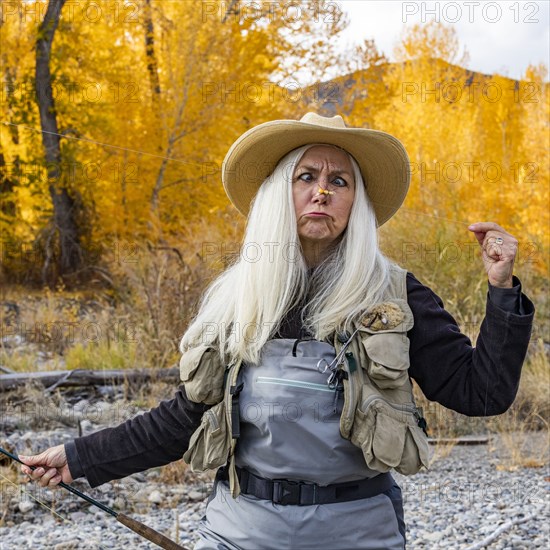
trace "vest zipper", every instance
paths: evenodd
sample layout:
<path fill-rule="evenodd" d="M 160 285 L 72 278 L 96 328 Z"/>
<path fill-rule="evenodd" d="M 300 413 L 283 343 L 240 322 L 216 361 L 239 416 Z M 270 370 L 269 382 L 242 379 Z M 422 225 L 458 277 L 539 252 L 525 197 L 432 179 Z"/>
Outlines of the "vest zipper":
<path fill-rule="evenodd" d="M 257 377 L 256 381 L 260 384 L 269 384 L 286 386 L 291 387 L 295 387 L 320 391 L 331 392 L 335 390 L 327 388 L 326 384 L 321 384 L 310 382 L 305 382 L 296 380 L 279 378 L 269 377 Z"/>

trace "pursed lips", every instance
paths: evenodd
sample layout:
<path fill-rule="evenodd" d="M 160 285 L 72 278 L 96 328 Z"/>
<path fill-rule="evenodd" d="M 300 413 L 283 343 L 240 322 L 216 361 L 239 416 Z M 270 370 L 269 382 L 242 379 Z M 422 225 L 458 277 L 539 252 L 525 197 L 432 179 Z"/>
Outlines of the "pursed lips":
<path fill-rule="evenodd" d="M 304 217 L 310 216 L 315 217 L 329 217 L 329 215 L 325 213 L 321 212 L 309 212 L 305 214 L 304 213 Z"/>

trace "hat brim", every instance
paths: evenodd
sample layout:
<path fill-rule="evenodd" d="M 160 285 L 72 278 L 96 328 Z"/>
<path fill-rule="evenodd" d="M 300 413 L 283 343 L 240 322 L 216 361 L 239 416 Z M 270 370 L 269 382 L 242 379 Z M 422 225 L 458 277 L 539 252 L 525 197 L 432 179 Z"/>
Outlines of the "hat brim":
<path fill-rule="evenodd" d="M 365 183 L 367 194 L 374 208 L 379 226 L 391 218 L 403 203 L 409 187 L 410 179 L 410 168 L 409 159 L 405 149 L 398 139 L 387 133 L 375 130 L 360 128 L 341 128 L 327 127 L 294 120 L 280 120 L 261 124 L 249 130 L 236 140 L 229 150 L 222 164 L 222 180 L 226 193 L 233 204 L 242 214 L 247 215 L 252 201 L 262 183 L 273 171 L 279 161 L 290 151 L 304 145 L 314 143 L 324 143 L 340 147 L 350 153 L 358 163 Z"/>

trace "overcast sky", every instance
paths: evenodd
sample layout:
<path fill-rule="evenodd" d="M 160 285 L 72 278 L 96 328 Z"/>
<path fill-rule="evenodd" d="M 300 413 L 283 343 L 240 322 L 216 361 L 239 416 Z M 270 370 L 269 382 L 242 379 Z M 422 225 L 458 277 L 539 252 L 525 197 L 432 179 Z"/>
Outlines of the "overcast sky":
<path fill-rule="evenodd" d="M 455 27 L 462 48 L 466 47 L 470 58 L 467 68 L 488 74 L 497 73 L 519 80 L 529 64 L 549 63 L 550 36 L 549 32 L 550 26 L 549 12 L 550 0 L 536 1 L 519 0 L 434 2 L 412 2 L 397 0 L 341 0 L 341 4 L 350 17 L 350 26 L 345 32 L 344 43 L 348 45 L 367 39 L 374 39 L 377 46 L 389 59 L 393 60 L 393 48 L 405 26 L 417 23 L 434 21 L 438 17 L 441 22 Z"/>

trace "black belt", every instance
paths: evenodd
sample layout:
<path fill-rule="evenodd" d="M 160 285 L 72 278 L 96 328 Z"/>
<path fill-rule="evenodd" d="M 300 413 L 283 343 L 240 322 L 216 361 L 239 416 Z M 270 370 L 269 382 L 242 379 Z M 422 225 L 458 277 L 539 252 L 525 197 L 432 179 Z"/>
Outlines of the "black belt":
<path fill-rule="evenodd" d="M 302 505 L 324 504 L 357 500 L 372 497 L 391 489 L 395 482 L 393 478 L 389 472 L 379 474 L 372 478 L 323 486 L 308 482 L 279 479 L 267 479 L 256 475 L 248 470 L 237 467 L 237 474 L 242 494 L 247 494 L 282 505 Z M 218 479 L 227 479 L 227 470 L 223 468 L 218 471 Z"/>

